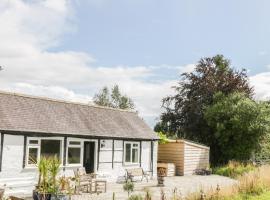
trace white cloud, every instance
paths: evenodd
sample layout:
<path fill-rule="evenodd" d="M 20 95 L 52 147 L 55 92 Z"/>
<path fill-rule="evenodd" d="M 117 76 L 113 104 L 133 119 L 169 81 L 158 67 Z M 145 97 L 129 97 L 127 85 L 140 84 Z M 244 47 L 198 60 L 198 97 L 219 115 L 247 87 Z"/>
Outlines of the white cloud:
<path fill-rule="evenodd" d="M 116 83 L 119 84 L 123 92 L 134 99 L 137 108 L 141 116 L 147 119 L 152 126 L 155 119 L 160 114 L 161 98 L 172 93 L 171 86 L 175 85 L 177 81 L 171 80 L 157 80 L 150 82 L 149 80 L 153 75 L 157 69 L 164 69 L 173 70 L 177 73 L 188 71 L 193 67 L 192 65 L 182 66 L 169 66 L 165 65 L 157 66 L 115 66 L 110 68 L 99 66 L 95 66 L 95 59 L 90 55 L 84 52 L 65 51 L 55 52 L 50 52 L 47 48 L 60 44 L 62 35 L 68 31 L 72 31 L 76 29 L 72 21 L 73 10 L 68 0 L 46 0 L 42 1 L 0 0 L 0 25 L 1 23 L 0 36 L 1 40 L 0 47 L 0 65 L 4 67 L 4 70 L 0 72 L 0 89 L 29 94 L 83 102 L 89 102 L 94 93 L 105 85 L 111 86 Z"/>
<path fill-rule="evenodd" d="M 184 72 L 190 72 L 194 69 L 195 65 L 191 64 L 180 66 L 161 65 L 157 66 L 118 66 L 106 67 L 98 66 L 94 57 L 84 52 L 65 51 L 55 52 L 48 51 L 50 47 L 61 44 L 61 36 L 68 32 L 76 30 L 76 26 L 73 23 L 74 12 L 68 0 L 45 0 L 41 1 L 5 0 L 0 0 L 0 22 L 1 26 L 0 33 L 0 66 L 4 66 L 4 70 L 0 72 L 0 88 L 9 91 L 56 98 L 74 101 L 87 102 L 91 101 L 93 94 L 105 85 L 110 87 L 117 83 L 125 94 L 131 97 L 135 102 L 140 115 L 146 119 L 150 125 L 154 125 L 154 119 L 159 116 L 161 109 L 161 102 L 162 98 L 174 92 L 171 87 L 177 84 L 177 80 L 168 80 L 166 75 L 163 76 L 163 72 L 172 74 L 172 77 L 178 77 L 175 74 L 179 75 Z M 270 72 L 264 72 L 251 77 L 250 80 L 256 91 L 256 98 L 261 99 L 270 99 Z M 265 55 L 268 53 L 261 51 L 259 55 Z"/>
<path fill-rule="evenodd" d="M 260 73 L 256 75 L 250 77 L 250 81 L 252 86 L 254 87 L 255 93 L 255 98 L 259 100 L 270 100 L 270 72 L 263 72 L 265 73 Z"/>

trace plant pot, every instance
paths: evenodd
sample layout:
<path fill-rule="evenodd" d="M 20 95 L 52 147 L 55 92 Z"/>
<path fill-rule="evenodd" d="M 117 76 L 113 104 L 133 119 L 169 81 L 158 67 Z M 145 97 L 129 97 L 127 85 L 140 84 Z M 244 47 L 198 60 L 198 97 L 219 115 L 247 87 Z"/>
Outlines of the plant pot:
<path fill-rule="evenodd" d="M 69 196 L 64 194 L 59 194 L 55 195 L 51 195 L 51 200 L 69 200 Z"/>
<path fill-rule="evenodd" d="M 51 194 L 47 193 L 43 194 L 45 193 L 38 193 L 38 200 L 51 200 Z"/>
<path fill-rule="evenodd" d="M 38 195 L 38 194 L 37 190 L 33 190 L 32 195 L 33 200 L 39 200 Z"/>
<path fill-rule="evenodd" d="M 158 179 L 158 186 L 160 187 L 164 187 L 164 176 L 158 176 L 157 181 Z"/>
<path fill-rule="evenodd" d="M 69 200 L 69 195 L 61 194 L 62 195 L 58 195 L 58 200 Z"/>

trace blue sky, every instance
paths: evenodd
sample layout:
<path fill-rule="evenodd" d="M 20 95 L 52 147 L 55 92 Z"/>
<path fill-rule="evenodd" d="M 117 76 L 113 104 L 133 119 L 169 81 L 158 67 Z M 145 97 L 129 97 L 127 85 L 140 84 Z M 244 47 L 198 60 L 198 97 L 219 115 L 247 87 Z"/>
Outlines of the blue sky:
<path fill-rule="evenodd" d="M 97 60 L 98 65 L 111 67 L 117 65 L 159 65 L 163 64 L 170 65 L 183 65 L 196 62 L 200 58 L 204 56 L 211 56 L 217 54 L 222 54 L 231 59 L 236 66 L 249 68 L 251 74 L 253 74 L 264 71 L 270 62 L 268 52 L 270 52 L 269 38 L 270 32 L 270 25 L 269 21 L 270 17 L 269 9 L 270 5 L 270 1 L 238 0 L 221 1 L 211 0 L 206 1 L 188 0 L 171 0 L 167 1 L 155 0 L 127 0 L 105 1 L 101 0 L 100 4 L 98 0 L 88 2 L 86 1 L 74 4 L 74 11 L 76 14 L 75 22 L 77 30 L 72 34 L 69 33 L 64 36 L 62 45 L 55 49 L 57 50 L 72 49 L 70 50 L 90 52 Z"/>
<path fill-rule="evenodd" d="M 192 71 L 197 61 L 202 57 L 222 54 L 232 61 L 232 65 L 239 69 L 243 67 L 249 70 L 250 83 L 255 89 L 255 99 L 270 99 L 270 14 L 269 10 L 270 1 L 264 0 L 241 0 L 233 1 L 205 0 L 201 1 L 189 0 L 89 0 L 0 0 L 0 64 L 5 68 L 0 74 L 0 89 L 8 91 L 82 102 L 91 103 L 93 95 L 105 85 L 111 87 L 118 83 L 122 91 L 133 99 L 140 116 L 152 127 L 156 123 L 161 112 L 161 98 L 174 93 L 171 87 L 176 84 L 181 73 Z"/>

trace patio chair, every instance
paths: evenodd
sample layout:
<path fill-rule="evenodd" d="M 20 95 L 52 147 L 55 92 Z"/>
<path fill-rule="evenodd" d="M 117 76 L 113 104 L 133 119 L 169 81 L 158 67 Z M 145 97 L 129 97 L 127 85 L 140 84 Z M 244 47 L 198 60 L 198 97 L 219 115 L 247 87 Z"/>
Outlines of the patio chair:
<path fill-rule="evenodd" d="M 90 193 L 94 192 L 92 190 L 93 180 L 94 176 L 86 173 L 85 168 L 79 168 L 75 170 L 74 169 L 74 173 L 76 178 L 78 182 L 78 184 L 75 188 L 75 190 L 77 193 L 84 192 L 82 193 L 88 192 L 86 193 Z"/>
<path fill-rule="evenodd" d="M 0 188 L 0 199 L 3 199 L 5 190 L 4 188 Z"/>

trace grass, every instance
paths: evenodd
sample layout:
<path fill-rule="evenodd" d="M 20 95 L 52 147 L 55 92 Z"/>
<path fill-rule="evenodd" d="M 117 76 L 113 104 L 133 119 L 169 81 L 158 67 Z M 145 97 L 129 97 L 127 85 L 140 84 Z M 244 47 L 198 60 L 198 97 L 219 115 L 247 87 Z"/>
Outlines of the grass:
<path fill-rule="evenodd" d="M 263 200 L 265 199 L 270 200 L 270 166 L 263 166 L 259 168 L 255 168 L 249 171 L 237 176 L 238 184 L 232 186 L 220 188 L 221 187 L 217 186 L 218 187 L 209 191 L 201 191 L 190 195 L 184 200 L 203 200 L 201 199 L 208 200 L 255 200 L 259 199 Z M 204 198 L 201 197 L 204 196 Z"/>
<path fill-rule="evenodd" d="M 234 161 L 230 161 L 228 165 L 220 167 L 214 168 L 213 171 L 214 174 L 225 176 L 233 178 L 236 178 L 241 176 L 247 173 L 256 169 L 256 167 L 254 165 L 250 164 L 245 164 L 238 162 Z"/>

